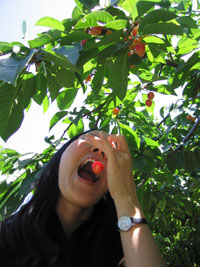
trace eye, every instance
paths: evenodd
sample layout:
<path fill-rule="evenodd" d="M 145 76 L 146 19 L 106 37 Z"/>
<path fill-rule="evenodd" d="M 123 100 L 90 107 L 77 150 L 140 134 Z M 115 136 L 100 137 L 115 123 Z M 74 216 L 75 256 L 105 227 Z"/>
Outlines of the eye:
<path fill-rule="evenodd" d="M 100 149 L 96 148 L 92 151 L 95 152 L 100 151 L 98 150 Z"/>

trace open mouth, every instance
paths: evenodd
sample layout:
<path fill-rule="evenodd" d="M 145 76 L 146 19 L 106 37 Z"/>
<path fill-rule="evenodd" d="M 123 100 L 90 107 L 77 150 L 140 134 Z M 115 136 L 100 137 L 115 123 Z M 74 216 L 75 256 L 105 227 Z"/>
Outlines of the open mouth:
<path fill-rule="evenodd" d="M 95 183 L 99 180 L 99 178 L 92 170 L 92 163 L 96 160 L 92 159 L 87 159 L 79 166 L 78 170 L 78 174 L 82 179 Z"/>

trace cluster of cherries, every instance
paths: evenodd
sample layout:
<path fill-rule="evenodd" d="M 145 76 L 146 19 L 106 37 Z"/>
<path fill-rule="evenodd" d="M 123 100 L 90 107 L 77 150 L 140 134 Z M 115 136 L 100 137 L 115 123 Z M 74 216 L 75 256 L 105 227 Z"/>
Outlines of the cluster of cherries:
<path fill-rule="evenodd" d="M 138 21 L 134 22 L 134 26 L 131 31 L 129 35 L 130 36 L 125 37 L 125 42 L 126 40 L 129 45 L 129 49 L 128 54 L 130 56 L 134 54 L 137 54 L 140 58 L 144 57 L 145 53 L 145 43 L 143 43 L 143 41 L 141 37 L 137 37 L 138 31 Z M 98 36 L 112 33 L 112 31 L 103 27 L 91 27 L 84 30 L 89 34 L 94 36 Z M 92 75 L 89 75 L 85 80 L 86 84 L 87 83 L 92 80 Z M 88 40 L 82 40 L 81 43 L 82 46 L 84 46 L 87 41 Z M 134 68 L 134 65 L 130 65 L 130 68 Z M 125 32 L 127 31 L 125 28 Z"/>
<path fill-rule="evenodd" d="M 128 55 L 130 56 L 134 54 L 136 54 L 141 58 L 143 58 L 145 54 L 145 43 L 143 43 L 143 41 L 141 37 L 138 37 L 137 39 L 138 29 L 138 22 L 135 22 L 133 27 L 128 37 L 129 47 Z M 126 36 L 125 39 L 126 40 L 127 40 Z"/>
<path fill-rule="evenodd" d="M 192 115 L 188 115 L 187 114 L 186 119 L 191 121 L 194 122 L 196 121 L 196 117 L 190 116 Z"/>
<path fill-rule="evenodd" d="M 147 105 L 145 106 L 151 107 L 152 103 L 152 99 L 154 98 L 154 93 L 153 92 L 149 92 L 147 95 L 148 98 L 145 103 Z"/>

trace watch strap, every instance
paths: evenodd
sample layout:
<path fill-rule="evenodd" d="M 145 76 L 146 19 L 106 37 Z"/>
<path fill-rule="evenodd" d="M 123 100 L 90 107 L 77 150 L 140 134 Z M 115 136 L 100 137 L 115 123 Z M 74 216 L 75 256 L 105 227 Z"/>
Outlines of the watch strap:
<path fill-rule="evenodd" d="M 144 218 L 140 218 L 130 217 L 131 220 L 133 225 L 136 224 L 141 224 L 139 223 L 147 224 L 147 220 Z"/>

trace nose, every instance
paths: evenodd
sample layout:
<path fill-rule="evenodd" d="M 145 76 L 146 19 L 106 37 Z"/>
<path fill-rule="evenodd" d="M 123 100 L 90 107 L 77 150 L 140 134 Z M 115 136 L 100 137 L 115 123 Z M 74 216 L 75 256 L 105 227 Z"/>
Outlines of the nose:
<path fill-rule="evenodd" d="M 100 155 L 104 158 L 105 157 L 105 153 L 99 149 L 97 148 L 92 148 L 92 152 L 96 153 Z"/>

